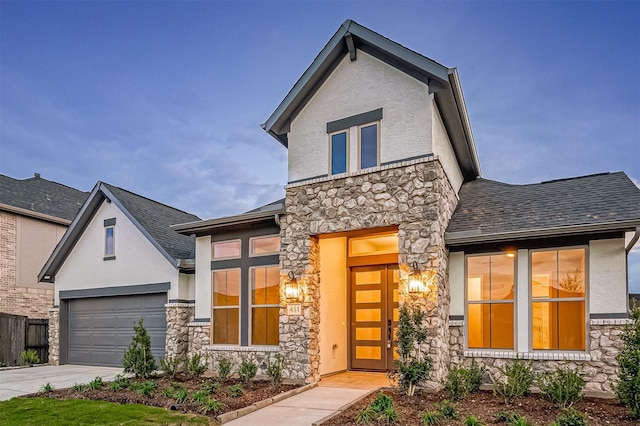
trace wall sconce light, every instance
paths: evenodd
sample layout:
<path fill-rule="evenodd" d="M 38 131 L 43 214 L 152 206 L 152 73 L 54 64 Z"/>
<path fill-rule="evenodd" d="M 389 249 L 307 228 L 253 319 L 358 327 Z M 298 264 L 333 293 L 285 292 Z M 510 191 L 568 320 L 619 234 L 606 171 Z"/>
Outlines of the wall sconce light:
<path fill-rule="evenodd" d="M 422 271 L 414 260 L 411 267 L 412 271 L 407 277 L 408 293 L 414 295 L 427 293 L 432 291 L 436 274 L 434 270 Z"/>
<path fill-rule="evenodd" d="M 288 275 L 288 279 L 285 284 L 285 296 L 287 303 L 295 303 L 300 302 L 301 297 L 300 296 L 300 287 L 298 279 L 295 278 L 293 271 L 289 271 Z"/>

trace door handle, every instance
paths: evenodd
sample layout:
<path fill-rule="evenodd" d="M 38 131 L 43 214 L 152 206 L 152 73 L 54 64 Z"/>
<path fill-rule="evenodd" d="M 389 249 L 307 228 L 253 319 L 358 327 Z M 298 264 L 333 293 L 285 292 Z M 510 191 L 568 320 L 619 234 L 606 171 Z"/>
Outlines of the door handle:
<path fill-rule="evenodd" d="M 391 319 L 388 319 L 387 322 L 388 331 L 387 334 L 387 348 L 391 348 L 392 346 L 392 323 Z"/>

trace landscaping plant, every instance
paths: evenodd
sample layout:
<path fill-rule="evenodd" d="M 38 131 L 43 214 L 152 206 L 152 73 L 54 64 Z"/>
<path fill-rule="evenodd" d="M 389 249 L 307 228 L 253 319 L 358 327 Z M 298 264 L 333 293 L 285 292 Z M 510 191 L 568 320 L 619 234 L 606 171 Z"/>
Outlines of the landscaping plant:
<path fill-rule="evenodd" d="M 40 388 L 39 393 L 43 394 L 52 392 L 54 389 L 50 382 L 47 382 Z"/>
<path fill-rule="evenodd" d="M 399 416 L 394 406 L 392 398 L 381 391 L 380 391 L 374 400 L 370 403 L 368 407 L 362 410 L 358 413 L 356 421 L 359 423 L 382 422 L 389 424 L 399 423 Z"/>
<path fill-rule="evenodd" d="M 130 384 L 130 379 L 121 375 L 116 375 L 115 379 L 114 380 L 110 385 L 110 389 L 113 391 L 118 391 L 123 390 L 128 388 Z"/>
<path fill-rule="evenodd" d="M 220 382 L 213 380 L 208 380 L 203 383 L 202 388 L 202 389 L 210 394 L 217 392 L 220 386 Z"/>
<path fill-rule="evenodd" d="M 534 380 L 534 375 L 531 361 L 527 362 L 520 359 L 515 359 L 500 370 L 504 377 L 499 380 L 494 380 L 492 376 L 494 393 L 502 397 L 507 405 L 511 405 L 515 400 L 529 393 Z"/>
<path fill-rule="evenodd" d="M 139 384 L 135 387 L 135 391 L 141 395 L 150 397 L 151 396 L 152 396 L 157 386 L 156 382 L 152 380 Z M 133 389 L 133 385 L 129 388 Z"/>
<path fill-rule="evenodd" d="M 149 378 L 157 368 L 156 362 L 151 352 L 151 345 L 150 338 L 143 324 L 143 320 L 141 318 L 136 326 L 134 323 L 134 333 L 130 345 L 125 351 L 123 359 L 123 368 L 125 373 L 133 373 L 136 378 Z"/>
<path fill-rule="evenodd" d="M 248 385 L 252 379 L 256 376 L 258 367 L 256 363 L 250 359 L 243 359 L 243 360 L 239 368 L 238 374 L 241 381 L 246 385 Z"/>
<path fill-rule="evenodd" d="M 199 352 L 191 357 L 187 357 L 184 362 L 184 370 L 187 375 L 192 378 L 200 377 L 206 372 L 207 368 L 206 359 L 203 361 L 202 356 Z"/>
<path fill-rule="evenodd" d="M 446 377 L 444 389 L 452 400 L 458 400 L 470 393 L 478 391 L 482 382 L 482 378 L 485 371 L 485 367 L 479 367 L 475 360 L 473 360 L 471 366 L 467 368 L 460 366 L 450 368 Z"/>
<path fill-rule="evenodd" d="M 90 390 L 99 390 L 103 388 L 104 387 L 104 383 L 101 377 L 97 376 L 90 382 L 89 382 L 88 386 Z"/>
<path fill-rule="evenodd" d="M 531 423 L 523 417 L 516 413 L 509 411 L 501 411 L 493 415 L 498 423 L 505 423 L 511 426 L 531 426 Z"/>
<path fill-rule="evenodd" d="M 629 323 L 625 325 L 622 337 L 624 345 L 616 357 L 619 366 L 618 379 L 614 386 L 615 391 L 618 399 L 630 409 L 632 418 L 636 419 L 640 419 L 640 307 L 634 306 L 631 315 Z"/>
<path fill-rule="evenodd" d="M 197 391 L 192 394 L 191 399 L 192 402 L 197 404 L 200 405 L 204 404 L 209 398 L 209 394 L 207 391 L 201 390 L 202 391 Z"/>
<path fill-rule="evenodd" d="M 29 366 L 40 363 L 40 360 L 38 355 L 36 351 L 32 349 L 28 349 L 21 352 L 22 365 Z"/>
<path fill-rule="evenodd" d="M 225 406 L 223 403 L 214 398 L 210 398 L 204 403 L 203 410 L 204 414 L 212 412 L 215 414 L 222 410 Z"/>
<path fill-rule="evenodd" d="M 244 394 L 244 390 L 240 384 L 235 384 L 230 386 L 229 387 L 229 391 L 230 395 L 234 398 L 238 398 Z"/>
<path fill-rule="evenodd" d="M 484 423 L 476 417 L 472 415 L 470 415 L 465 419 L 464 424 L 466 426 L 484 426 Z"/>
<path fill-rule="evenodd" d="M 422 345 L 427 341 L 427 334 L 426 329 L 422 325 L 425 314 L 419 306 L 409 308 L 405 303 L 399 310 L 397 346 L 397 350 L 399 357 L 394 363 L 394 368 L 389 374 L 390 378 L 397 381 L 399 390 L 409 396 L 413 396 L 415 392 L 416 387 L 426 380 L 432 367 L 431 359 L 426 355 L 422 353 Z"/>
<path fill-rule="evenodd" d="M 218 378 L 221 382 L 226 382 L 231 375 L 232 371 L 232 363 L 231 359 L 226 357 L 221 357 L 218 362 L 218 370 L 217 374 Z"/>
<path fill-rule="evenodd" d="M 574 403 L 583 397 L 583 391 L 585 384 L 583 376 L 580 372 L 574 371 L 567 366 L 562 366 L 553 372 L 548 372 L 541 374 L 538 378 L 537 383 L 540 390 L 547 398 L 562 408 L 570 407 Z"/>
<path fill-rule="evenodd" d="M 167 397 L 175 399 L 176 403 L 182 403 L 187 400 L 188 396 L 188 390 L 181 384 L 174 382 L 167 388 L 162 393 Z"/>
<path fill-rule="evenodd" d="M 283 378 L 283 372 L 286 362 L 284 356 L 278 353 L 277 353 L 274 360 L 269 363 L 267 367 L 267 376 L 269 377 L 270 381 L 273 386 L 278 387 L 282 384 Z"/>
<path fill-rule="evenodd" d="M 568 409 L 563 409 L 563 413 L 557 417 L 556 421 L 551 424 L 551 426 L 588 426 L 588 415 L 581 413 L 573 408 L 566 408 Z"/>
<path fill-rule="evenodd" d="M 160 358 L 160 369 L 163 371 L 164 375 L 168 377 L 173 380 L 178 373 L 179 367 L 181 363 L 181 359 L 177 356 L 171 356 L 164 358 Z"/>

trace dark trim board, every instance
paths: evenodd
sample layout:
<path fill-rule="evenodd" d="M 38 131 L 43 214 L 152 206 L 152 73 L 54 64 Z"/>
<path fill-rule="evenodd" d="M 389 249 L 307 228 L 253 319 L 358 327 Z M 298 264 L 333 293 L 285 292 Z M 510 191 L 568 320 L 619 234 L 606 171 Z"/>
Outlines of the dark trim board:
<path fill-rule="evenodd" d="M 196 323 L 210 323 L 211 321 L 211 319 L 209 318 L 195 318 L 194 321 Z"/>
<path fill-rule="evenodd" d="M 450 321 L 459 321 L 464 320 L 464 315 L 450 315 L 449 318 Z"/>
<path fill-rule="evenodd" d="M 165 292 L 170 289 L 171 283 L 169 282 L 163 282 L 165 283 L 160 283 L 136 285 L 111 287 L 106 287 L 77 290 L 68 290 L 60 291 L 59 296 L 61 300 L 94 297 L 113 296 L 128 295 L 154 293 Z"/>
<path fill-rule="evenodd" d="M 383 108 L 378 109 L 359 114 L 349 117 L 333 121 L 327 123 L 327 133 L 332 133 L 340 130 L 344 130 L 354 126 L 356 126 L 372 122 L 381 120 L 383 117 Z"/>
<path fill-rule="evenodd" d="M 591 313 L 589 318 L 593 320 L 598 319 L 625 319 L 629 318 L 629 317 L 628 313 Z"/>
<path fill-rule="evenodd" d="M 169 299 L 168 303 L 178 303 L 191 304 L 195 304 L 195 300 L 179 299 Z"/>

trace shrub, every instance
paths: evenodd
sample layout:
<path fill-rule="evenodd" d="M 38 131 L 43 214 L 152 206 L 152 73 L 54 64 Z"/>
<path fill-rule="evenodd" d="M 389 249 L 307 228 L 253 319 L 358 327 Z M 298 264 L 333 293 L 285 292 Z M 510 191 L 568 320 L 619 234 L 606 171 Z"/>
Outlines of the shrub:
<path fill-rule="evenodd" d="M 556 421 L 551 424 L 551 426 L 588 426 L 588 416 L 572 408 L 567 409 L 563 409 L 563 413 L 557 417 Z"/>
<path fill-rule="evenodd" d="M 505 377 L 501 380 L 493 380 L 492 376 L 494 392 L 504 399 L 505 403 L 509 405 L 513 403 L 516 399 L 528 394 L 534 379 L 532 367 L 532 362 L 525 362 L 519 359 L 515 360 L 500 370 Z"/>
<path fill-rule="evenodd" d="M 484 426 L 484 423 L 476 417 L 472 415 L 469 415 L 465 420 L 464 425 L 467 426 Z"/>
<path fill-rule="evenodd" d="M 218 361 L 218 370 L 217 374 L 220 381 L 223 382 L 227 381 L 231 375 L 232 371 L 232 362 L 230 358 L 224 357 Z"/>
<path fill-rule="evenodd" d="M 229 392 L 231 396 L 231 397 L 236 398 L 241 396 L 244 394 L 244 390 L 240 384 L 234 384 L 229 387 Z"/>
<path fill-rule="evenodd" d="M 188 376 L 193 378 L 200 377 L 206 372 L 207 368 L 206 360 L 203 360 L 201 354 L 197 353 L 191 357 L 187 357 L 184 361 L 184 371 Z"/>
<path fill-rule="evenodd" d="M 625 325 L 622 337 L 624 345 L 616 357 L 619 366 L 618 379 L 614 386 L 615 391 L 618 399 L 630 409 L 632 418 L 636 419 L 640 419 L 640 307 L 634 306 L 630 317 L 631 322 Z"/>
<path fill-rule="evenodd" d="M 43 394 L 52 392 L 54 389 L 50 382 L 47 382 L 40 388 L 39 393 Z"/>
<path fill-rule="evenodd" d="M 368 407 L 360 411 L 357 416 L 357 422 L 361 422 L 368 423 L 373 421 L 386 423 L 390 424 L 399 422 L 399 415 L 394 406 L 392 398 L 381 391 L 369 405 Z"/>
<path fill-rule="evenodd" d="M 256 375 L 258 366 L 253 360 L 247 359 L 243 359 L 243 360 L 239 368 L 238 374 L 240 379 L 245 385 L 249 383 Z"/>
<path fill-rule="evenodd" d="M 170 357 L 160 359 L 160 368 L 166 376 L 173 380 L 178 373 L 179 367 L 182 360 L 177 356 L 168 356 Z"/>
<path fill-rule="evenodd" d="M 266 373 L 269 378 L 272 385 L 276 387 L 281 386 L 283 379 L 283 372 L 286 362 L 284 356 L 279 353 L 275 355 L 275 360 L 274 360 L 268 364 Z"/>
<path fill-rule="evenodd" d="M 454 400 L 458 400 L 468 394 L 479 390 L 485 370 L 484 366 L 480 368 L 473 359 L 472 365 L 468 368 L 460 366 L 449 369 L 445 382 L 444 388 L 450 398 Z"/>
<path fill-rule="evenodd" d="M 125 351 L 123 359 L 123 368 L 125 373 L 133 373 L 136 378 L 149 378 L 157 368 L 155 360 L 151 352 L 151 345 L 150 338 L 143 324 L 143 320 L 141 318 L 136 326 L 134 322 L 134 333 L 130 345 Z"/>
<path fill-rule="evenodd" d="M 36 351 L 32 349 L 28 349 L 21 352 L 22 365 L 26 365 L 31 366 L 35 364 L 39 364 L 40 360 L 38 355 Z"/>
<path fill-rule="evenodd" d="M 537 382 L 541 392 L 549 399 L 562 408 L 566 408 L 571 406 L 575 402 L 582 398 L 585 382 L 581 373 L 572 370 L 567 366 L 559 368 L 553 372 L 548 372 L 540 375 Z"/>
<path fill-rule="evenodd" d="M 399 357 L 394 363 L 394 369 L 389 373 L 389 377 L 393 380 L 397 380 L 398 386 L 400 391 L 412 396 L 415 392 L 416 387 L 426 380 L 432 367 L 431 359 L 426 355 L 422 354 L 421 348 L 427 339 L 427 334 L 425 329 L 422 324 L 425 314 L 420 307 L 409 308 L 406 304 L 399 309 L 398 334 L 398 344 L 397 349 Z"/>
<path fill-rule="evenodd" d="M 90 390 L 99 390 L 103 388 L 104 387 L 104 383 L 101 377 L 96 377 L 90 382 L 89 382 L 88 386 Z"/>

